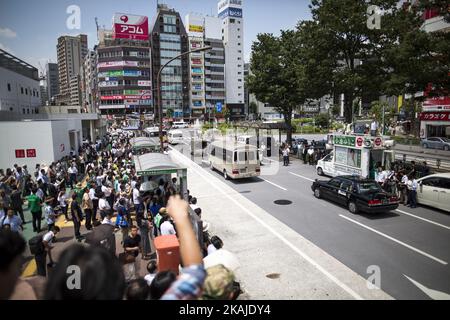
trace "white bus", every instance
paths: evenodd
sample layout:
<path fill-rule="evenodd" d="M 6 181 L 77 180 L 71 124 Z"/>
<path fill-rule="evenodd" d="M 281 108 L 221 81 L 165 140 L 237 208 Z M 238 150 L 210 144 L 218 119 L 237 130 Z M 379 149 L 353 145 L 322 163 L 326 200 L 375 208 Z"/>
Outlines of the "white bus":
<path fill-rule="evenodd" d="M 217 140 L 212 142 L 209 148 L 208 155 L 208 159 L 211 170 L 216 170 L 222 173 L 225 179 L 239 179 L 260 176 L 260 163 L 259 154 L 255 146 L 240 143 L 229 140 Z"/>
<path fill-rule="evenodd" d="M 187 128 L 189 127 L 188 123 L 187 123 L 183 121 L 179 122 L 174 122 L 172 126 L 172 129 L 180 129 Z"/>
<path fill-rule="evenodd" d="M 169 144 L 175 145 L 176 144 L 183 143 L 183 132 L 179 130 L 172 130 L 168 132 L 168 140 Z"/>

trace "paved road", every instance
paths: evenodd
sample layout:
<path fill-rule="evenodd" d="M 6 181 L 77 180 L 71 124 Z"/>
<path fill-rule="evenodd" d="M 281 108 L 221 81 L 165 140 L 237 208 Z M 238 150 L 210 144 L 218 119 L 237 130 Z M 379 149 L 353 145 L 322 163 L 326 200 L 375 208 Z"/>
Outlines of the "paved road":
<path fill-rule="evenodd" d="M 278 174 L 266 176 L 267 167 L 263 168 L 261 178 L 225 182 L 230 186 L 279 220 L 362 276 L 368 278 L 377 267 L 380 271 L 381 288 L 396 299 L 450 299 L 450 214 L 423 207 L 412 209 L 401 206 L 399 210 L 383 214 L 368 214 L 352 215 L 346 209 L 328 201 L 315 199 L 310 188 L 312 181 L 317 178 L 314 167 L 302 164 L 295 160 L 289 167 L 280 166 Z M 186 143 L 179 145 L 175 148 L 188 155 L 190 146 Z M 292 203 L 288 205 L 278 205 L 273 202 L 277 200 L 287 200 Z M 196 159 L 197 163 L 201 164 L 201 159 Z M 222 175 L 216 171 L 217 177 Z"/>

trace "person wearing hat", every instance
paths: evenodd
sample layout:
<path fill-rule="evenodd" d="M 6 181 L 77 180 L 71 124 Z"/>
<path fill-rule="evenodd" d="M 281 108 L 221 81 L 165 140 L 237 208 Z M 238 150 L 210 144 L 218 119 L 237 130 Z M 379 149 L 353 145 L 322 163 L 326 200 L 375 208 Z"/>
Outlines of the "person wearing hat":
<path fill-rule="evenodd" d="M 44 213 L 47 224 L 48 229 L 49 231 L 52 230 L 52 229 L 55 224 L 56 219 L 57 215 L 56 215 L 52 206 L 52 204 L 54 201 L 54 197 L 50 196 L 49 196 L 45 198 L 44 207 Z"/>
<path fill-rule="evenodd" d="M 222 265 L 217 265 L 212 267 L 211 267 L 206 270 L 207 274 L 204 284 L 204 288 L 202 298 L 202 300 L 232 300 L 235 296 L 235 288 L 234 284 L 235 278 L 234 273 Z"/>

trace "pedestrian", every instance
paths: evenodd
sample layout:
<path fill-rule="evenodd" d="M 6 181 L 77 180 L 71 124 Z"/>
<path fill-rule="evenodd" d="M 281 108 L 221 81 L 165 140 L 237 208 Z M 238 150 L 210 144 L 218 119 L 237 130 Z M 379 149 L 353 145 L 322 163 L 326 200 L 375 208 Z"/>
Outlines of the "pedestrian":
<path fill-rule="evenodd" d="M 371 123 L 370 128 L 370 133 L 372 137 L 375 137 L 377 135 L 378 125 L 377 121 L 375 120 L 374 119 Z"/>
<path fill-rule="evenodd" d="M 48 229 L 50 231 L 55 224 L 57 215 L 56 215 L 52 206 L 52 205 L 54 198 L 50 196 L 49 196 L 45 199 L 44 208 L 44 213 Z"/>
<path fill-rule="evenodd" d="M 10 197 L 11 201 L 11 206 L 14 210 L 16 215 L 19 215 L 23 222 L 23 224 L 26 224 L 23 211 L 23 204 L 22 193 L 18 188 L 16 184 L 15 183 L 12 187 L 12 192 Z"/>
<path fill-rule="evenodd" d="M 417 206 L 417 190 L 418 184 L 416 178 L 412 175 L 411 174 L 408 178 L 408 184 L 407 182 L 408 192 L 408 203 L 409 201 L 408 207 L 412 208 L 416 208 Z"/>
<path fill-rule="evenodd" d="M 30 209 L 32 216 L 32 221 L 33 231 L 38 233 L 41 232 L 42 207 L 42 203 L 41 199 L 37 196 L 37 190 L 35 187 L 32 189 L 32 193 L 31 195 L 27 197 L 28 205 Z"/>
<path fill-rule="evenodd" d="M 142 257 L 145 261 L 146 260 L 150 259 L 151 250 L 150 239 L 150 234 L 152 227 L 151 219 L 151 215 L 150 214 L 150 219 L 147 212 L 145 212 L 139 228 L 142 244 L 141 243 L 142 251 Z"/>
<path fill-rule="evenodd" d="M 148 274 L 144 276 L 144 280 L 146 280 L 148 286 L 150 287 L 152 283 L 152 282 L 155 277 L 157 273 L 157 261 L 155 260 L 150 260 L 147 265 L 147 268 Z"/>
<path fill-rule="evenodd" d="M 78 242 L 81 242 L 82 237 L 80 232 L 81 224 L 81 223 L 83 219 L 83 214 L 80 206 L 78 202 L 77 201 L 77 196 L 74 192 L 71 197 L 72 201 L 70 206 L 73 224 L 74 224 L 74 233 L 75 237 Z"/>
<path fill-rule="evenodd" d="M 87 230 L 92 230 L 92 226 L 95 221 L 94 222 L 93 209 L 93 203 L 89 195 L 90 191 L 88 188 L 85 188 L 83 197 L 82 198 L 82 209 L 84 213 L 86 219 L 85 226 Z"/>
<path fill-rule="evenodd" d="M 29 240 L 30 252 L 34 255 L 37 269 L 37 275 L 45 277 L 47 276 L 47 266 L 49 266 L 53 267 L 55 263 L 52 256 L 52 251 L 54 247 L 53 241 L 55 240 L 56 236 L 60 231 L 60 227 L 54 226 L 49 231 L 44 234 L 40 234 Z M 47 264 L 47 254 L 50 261 L 48 265 Z"/>
<path fill-rule="evenodd" d="M 289 156 L 290 150 L 288 145 L 286 144 L 282 152 L 283 158 L 283 164 L 284 166 L 288 166 L 289 164 Z"/>
<path fill-rule="evenodd" d="M 138 258 L 139 253 L 142 252 L 141 241 L 141 237 L 138 233 L 138 227 L 136 226 L 132 226 L 130 232 L 128 236 L 124 241 L 124 249 L 126 262 L 127 261 L 134 263 L 134 276 L 139 275 L 139 269 L 140 263 L 137 258 Z"/>
<path fill-rule="evenodd" d="M 69 182 L 68 185 L 69 185 L 72 190 L 74 186 L 77 182 L 78 168 L 77 170 L 76 163 L 74 162 L 72 162 L 72 164 L 68 169 L 69 178 Z"/>
<path fill-rule="evenodd" d="M 23 222 L 20 217 L 14 214 L 14 210 L 10 207 L 5 209 L 6 215 L 1 218 L 0 221 L 0 229 L 4 229 L 8 224 L 10 230 L 14 232 L 21 233 L 23 230 Z"/>
<path fill-rule="evenodd" d="M 67 198 L 68 200 L 67 195 L 65 189 L 63 189 L 59 192 L 58 196 L 58 200 L 59 206 L 61 209 L 61 210 L 65 217 L 65 221 L 63 222 L 67 223 L 70 220 L 68 215 Z"/>
<path fill-rule="evenodd" d="M 144 213 L 145 207 L 144 209 L 143 200 L 140 193 L 140 186 L 139 182 L 137 182 L 134 187 L 132 193 L 134 208 L 135 208 L 136 218 L 137 225 L 140 226 Z"/>
<path fill-rule="evenodd" d="M 128 221 L 128 210 L 126 207 L 126 203 L 125 198 L 121 198 L 120 200 L 119 198 L 119 202 L 117 210 L 118 213 L 115 226 L 121 230 L 122 234 L 122 239 L 125 239 L 128 235 L 129 222 Z"/>
<path fill-rule="evenodd" d="M 22 236 L 10 230 L 0 230 L 0 301 L 5 301 L 9 299 L 13 293 L 20 275 L 21 267 L 23 263 L 23 254 L 26 248 L 26 243 Z"/>
<path fill-rule="evenodd" d="M 308 159 L 309 165 L 313 165 L 314 163 L 314 149 L 313 145 L 311 145 L 307 152 L 308 154 Z"/>
<path fill-rule="evenodd" d="M 108 202 L 104 193 L 102 192 L 101 192 L 97 195 L 99 198 L 99 205 L 98 210 L 100 214 L 101 220 L 102 220 L 106 217 L 107 213 L 111 210 L 111 208 Z"/>
<path fill-rule="evenodd" d="M 171 221 L 169 216 L 164 216 L 161 218 L 160 225 L 160 231 L 162 236 L 167 235 L 176 235 L 176 231 Z"/>
<path fill-rule="evenodd" d="M 97 213 L 99 201 L 98 197 L 96 195 L 96 183 L 93 181 L 91 181 L 89 192 L 89 196 L 92 202 L 93 207 L 92 212 L 92 224 L 96 224 L 95 223 L 97 220 Z"/>

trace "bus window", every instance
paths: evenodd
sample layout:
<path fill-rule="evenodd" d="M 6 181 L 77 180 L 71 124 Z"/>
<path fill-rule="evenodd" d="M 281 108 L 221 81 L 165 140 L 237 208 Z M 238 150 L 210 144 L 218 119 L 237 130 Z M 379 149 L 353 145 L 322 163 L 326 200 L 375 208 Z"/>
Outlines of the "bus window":
<path fill-rule="evenodd" d="M 235 152 L 234 153 L 234 162 L 237 163 L 237 154 L 239 153 Z"/>

